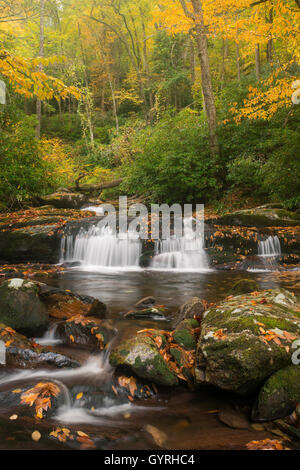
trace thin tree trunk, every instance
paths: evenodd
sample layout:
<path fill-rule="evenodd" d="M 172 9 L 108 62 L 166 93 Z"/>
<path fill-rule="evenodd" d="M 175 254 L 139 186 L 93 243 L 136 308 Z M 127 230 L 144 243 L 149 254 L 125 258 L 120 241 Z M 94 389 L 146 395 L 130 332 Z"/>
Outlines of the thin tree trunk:
<path fill-rule="evenodd" d="M 206 111 L 209 134 L 211 153 L 215 156 L 219 154 L 219 147 L 217 133 L 217 122 L 215 101 L 212 84 L 209 59 L 206 29 L 204 23 L 202 5 L 200 0 L 190 0 L 193 8 L 193 14 L 196 34 L 195 35 L 196 43 L 197 45 L 201 71 L 202 87 L 205 111 Z M 181 4 L 186 7 L 184 0 L 181 0 Z"/>
<path fill-rule="evenodd" d="M 260 54 L 260 48 L 259 44 L 257 44 L 255 50 L 255 66 L 256 78 L 258 82 L 260 80 L 261 72 Z"/>
<path fill-rule="evenodd" d="M 40 0 L 40 27 L 39 48 L 39 57 L 43 58 L 44 56 L 44 27 L 45 5 L 45 0 Z M 42 103 L 40 99 L 37 99 L 36 106 L 37 123 L 36 130 L 36 138 L 40 140 L 41 133 L 41 129 L 42 107 Z M 41 63 L 38 68 L 40 72 L 44 69 Z"/>
<path fill-rule="evenodd" d="M 195 82 L 196 73 L 195 72 L 195 55 L 193 38 L 190 38 L 190 66 L 191 82 L 193 86 Z"/>
<path fill-rule="evenodd" d="M 237 41 L 236 43 L 236 60 L 237 72 L 237 76 L 239 83 L 241 80 L 241 69 L 240 58 L 239 45 Z"/>
<path fill-rule="evenodd" d="M 272 38 L 268 40 L 266 51 L 267 62 L 270 63 L 272 62 L 273 56 L 273 40 Z M 272 25 L 273 21 L 273 8 L 271 8 L 270 11 L 268 22 Z"/>

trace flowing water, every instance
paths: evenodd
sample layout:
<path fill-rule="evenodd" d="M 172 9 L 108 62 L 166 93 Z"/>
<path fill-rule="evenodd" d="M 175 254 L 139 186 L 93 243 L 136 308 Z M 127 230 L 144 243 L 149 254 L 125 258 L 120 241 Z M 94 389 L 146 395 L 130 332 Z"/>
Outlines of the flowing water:
<path fill-rule="evenodd" d="M 44 438 L 37 444 L 32 445 L 31 432 L 38 427 L 43 435 L 48 434 L 57 426 L 64 426 L 74 431 L 81 430 L 93 436 L 99 449 L 156 449 L 160 447 L 167 449 L 243 449 L 247 442 L 273 436 L 266 432 L 249 429 L 230 429 L 218 421 L 217 412 L 241 400 L 224 392 L 212 390 L 190 391 L 183 386 L 176 390 L 160 393 L 154 398 L 133 403 L 112 393 L 113 370 L 109 364 L 109 350 L 94 357 L 78 347 L 61 344 L 56 335 L 55 323 L 43 337 L 35 340 L 44 345 L 53 345 L 57 351 L 72 355 L 81 362 L 81 367 L 73 369 L 0 370 L 0 393 L 47 379 L 58 384 L 63 391 L 63 401 L 55 411 L 54 415 L 37 423 L 28 422 L 28 418 L 20 416 L 16 422 L 8 420 L 14 411 L 8 407 L 0 410 L 0 448 L 36 448 L 47 449 L 56 448 L 54 443 Z M 138 300 L 149 295 L 155 297 L 157 304 L 165 305 L 168 311 L 174 311 L 190 297 L 197 296 L 214 303 L 224 298 L 234 282 L 242 278 L 256 279 L 260 289 L 284 286 L 299 294 L 300 287 L 296 280 L 297 273 L 220 271 L 208 269 L 208 262 L 201 238 L 192 238 L 188 232 L 182 237 L 156 242 L 156 255 L 149 269 L 139 269 L 139 259 L 141 251 L 141 242 L 135 237 L 117 237 L 108 230 L 93 226 L 86 230 L 82 230 L 75 236 L 65 237 L 62 241 L 62 261 L 79 261 L 80 265 L 69 269 L 57 278 L 46 277 L 45 283 L 82 294 L 98 298 L 107 304 L 109 321 L 118 332 L 113 341 L 118 342 L 131 336 L 138 330 L 146 328 L 170 329 L 168 320 L 131 320 L 123 317 L 123 313 L 131 309 Z M 258 245 L 259 254 L 263 257 L 278 255 L 280 246 L 275 237 L 270 237 Z M 92 407 L 88 399 L 82 405 L 74 399 L 73 387 L 86 387 L 86 398 L 93 397 L 93 386 L 97 391 L 96 403 Z"/>
<path fill-rule="evenodd" d="M 281 256 L 281 248 L 279 238 L 276 236 L 269 236 L 263 241 L 259 241 L 258 246 L 258 255 L 261 256 L 268 257 Z"/>

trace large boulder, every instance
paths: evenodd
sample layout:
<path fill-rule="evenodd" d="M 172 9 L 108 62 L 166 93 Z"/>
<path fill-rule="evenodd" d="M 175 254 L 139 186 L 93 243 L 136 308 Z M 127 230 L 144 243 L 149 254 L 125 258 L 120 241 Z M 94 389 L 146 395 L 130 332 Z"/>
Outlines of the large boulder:
<path fill-rule="evenodd" d="M 13 328 L 28 335 L 38 335 L 46 330 L 49 324 L 49 315 L 46 307 L 42 302 L 39 296 L 39 290 L 38 283 L 22 279 L 14 278 L 3 282 L 0 287 L 0 321 Z"/>
<path fill-rule="evenodd" d="M 275 372 L 291 363 L 291 345 L 294 339 L 300 338 L 300 321 L 297 300 L 293 294 L 283 289 L 274 289 L 229 298 L 205 312 L 201 327 L 201 332 L 197 347 L 197 361 L 196 380 L 198 384 L 207 384 L 241 394 L 245 394 L 255 391 L 270 376 Z"/>
<path fill-rule="evenodd" d="M 178 380 L 176 374 L 172 371 L 160 352 L 154 338 L 141 334 L 139 334 L 122 343 L 111 351 L 110 360 L 111 365 L 120 369 L 125 369 L 141 378 L 159 385 L 166 386 L 173 386 L 178 384 Z M 160 335 L 164 344 L 166 342 L 166 338 L 162 335 Z"/>
<path fill-rule="evenodd" d="M 0 260 L 3 262 L 16 263 L 29 262 L 52 263 L 57 263 L 59 259 L 62 231 L 70 222 L 72 226 L 72 230 L 79 230 L 81 223 L 90 220 L 90 216 L 95 215 L 93 212 L 62 209 L 54 209 L 48 206 L 43 208 L 33 208 L 23 211 L 19 211 L 7 214 L 1 214 L 0 219 Z"/>
<path fill-rule="evenodd" d="M 49 367 L 63 368 L 64 367 L 78 367 L 81 365 L 75 360 L 62 354 L 55 352 L 52 348 L 44 347 L 30 340 L 4 324 L 0 323 L 0 337 L 5 346 L 5 364 L 0 364 L 0 368 L 5 367 L 24 368 L 28 369 L 32 368 Z"/>
<path fill-rule="evenodd" d="M 65 320 L 77 316 L 85 317 L 90 316 L 98 318 L 104 318 L 106 314 L 106 305 L 96 298 L 76 294 L 68 290 L 64 290 L 46 285 L 36 281 L 17 278 L 13 278 L 2 283 L 0 287 L 0 321 L 22 333 L 32 336 L 37 336 L 47 329 L 49 325 L 49 317 Z"/>
<path fill-rule="evenodd" d="M 267 421 L 286 417 L 293 411 L 300 400 L 300 366 L 294 365 L 290 365 L 274 373 L 264 384 L 260 391 L 252 412 L 252 418 L 257 421 Z"/>
<path fill-rule="evenodd" d="M 46 307 L 50 317 L 61 319 L 66 319 L 76 316 L 74 315 L 91 316 L 101 318 L 105 318 L 107 309 L 105 304 L 96 298 L 84 295 L 80 295 L 67 290 L 65 290 L 49 286 L 45 284 L 36 282 L 39 288 L 39 297 Z"/>

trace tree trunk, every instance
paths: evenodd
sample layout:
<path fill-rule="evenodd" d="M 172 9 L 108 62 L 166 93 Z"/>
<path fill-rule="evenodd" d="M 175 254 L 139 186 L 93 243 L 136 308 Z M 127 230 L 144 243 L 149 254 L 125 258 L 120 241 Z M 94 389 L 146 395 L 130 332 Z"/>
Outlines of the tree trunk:
<path fill-rule="evenodd" d="M 241 80 L 241 67 L 240 60 L 239 45 L 237 41 L 236 43 L 236 58 L 237 72 L 237 76 L 239 83 Z"/>
<path fill-rule="evenodd" d="M 203 95 L 204 101 L 204 105 L 207 117 L 211 153 L 215 156 L 219 154 L 219 147 L 217 134 L 216 130 L 217 126 L 216 108 L 212 84 L 210 69 L 208 49 L 206 30 L 204 23 L 202 5 L 201 0 L 190 0 L 193 8 L 195 29 L 196 33 L 195 36 L 200 63 Z"/>
<path fill-rule="evenodd" d="M 273 40 L 272 38 L 268 40 L 266 51 L 267 62 L 270 63 L 272 62 L 273 56 Z M 268 21 L 272 26 L 273 20 L 273 8 L 271 8 L 268 20 Z"/>
<path fill-rule="evenodd" d="M 257 44 L 255 50 L 255 64 L 256 78 L 258 82 L 260 79 L 261 72 L 260 55 L 260 48 L 259 44 Z"/>
<path fill-rule="evenodd" d="M 40 0 L 40 27 L 39 48 L 39 57 L 44 57 L 44 27 L 45 5 L 45 0 Z M 41 129 L 42 107 L 42 103 L 40 99 L 37 99 L 36 106 L 37 123 L 36 130 L 36 138 L 40 140 L 41 133 Z M 44 69 L 41 63 L 38 68 L 40 72 Z"/>

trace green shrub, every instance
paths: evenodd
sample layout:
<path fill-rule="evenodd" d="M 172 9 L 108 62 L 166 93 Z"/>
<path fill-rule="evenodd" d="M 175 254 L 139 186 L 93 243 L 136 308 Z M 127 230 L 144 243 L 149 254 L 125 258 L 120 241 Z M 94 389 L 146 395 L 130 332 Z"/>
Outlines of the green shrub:
<path fill-rule="evenodd" d="M 9 131 L 2 132 L 0 143 L 0 151 L 1 155 L 0 164 L 0 195 L 1 199 L 8 207 L 12 207 L 30 197 L 40 193 L 45 189 L 46 185 L 44 164 L 39 152 L 38 143 L 35 138 L 35 131 L 30 117 L 24 117 L 22 121 L 13 125 Z"/>
<path fill-rule="evenodd" d="M 123 187 L 127 192 L 132 194 L 137 193 L 146 195 L 153 201 L 170 203 L 175 202 L 202 202 L 207 200 L 220 189 L 220 183 L 218 179 L 219 162 L 212 159 L 209 150 L 206 135 L 206 127 L 198 114 L 190 109 L 186 109 L 177 114 L 171 111 L 166 112 L 161 120 L 153 126 L 149 126 L 137 133 L 132 142 L 134 153 L 133 161 L 126 164 L 124 169 L 126 177 Z"/>

